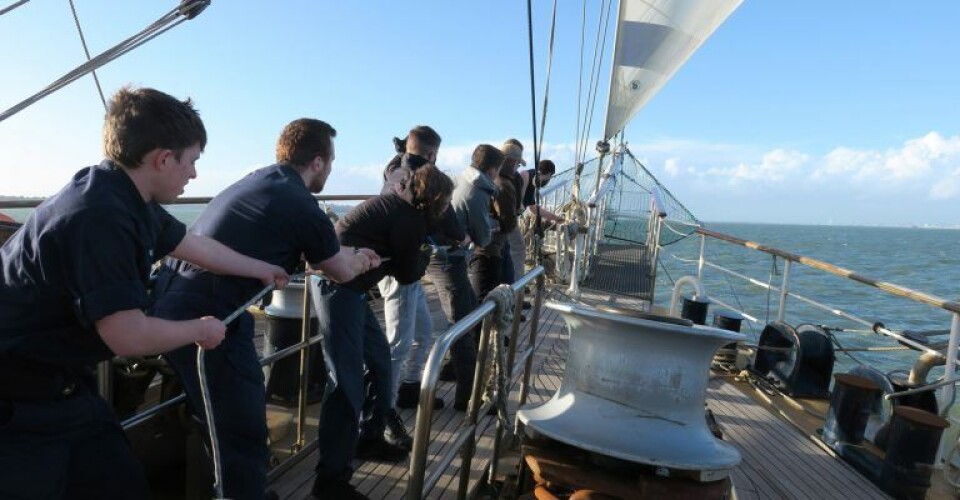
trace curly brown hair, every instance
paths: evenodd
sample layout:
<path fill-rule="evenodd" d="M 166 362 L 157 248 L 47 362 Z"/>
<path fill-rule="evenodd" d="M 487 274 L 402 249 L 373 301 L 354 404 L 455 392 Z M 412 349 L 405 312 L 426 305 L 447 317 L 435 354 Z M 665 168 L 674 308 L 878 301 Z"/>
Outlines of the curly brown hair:
<path fill-rule="evenodd" d="M 411 188 L 413 196 L 412 204 L 416 209 L 421 211 L 427 216 L 429 221 L 438 221 L 449 204 L 453 189 L 453 183 L 451 179 L 434 165 L 424 165 L 416 170 L 413 174 Z"/>

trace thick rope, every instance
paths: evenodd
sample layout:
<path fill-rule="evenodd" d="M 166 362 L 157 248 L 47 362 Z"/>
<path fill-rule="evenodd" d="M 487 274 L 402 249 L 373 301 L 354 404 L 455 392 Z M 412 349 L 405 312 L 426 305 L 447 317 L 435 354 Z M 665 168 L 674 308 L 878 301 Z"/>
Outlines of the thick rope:
<path fill-rule="evenodd" d="M 118 58 L 146 42 L 155 38 L 186 20 L 192 19 L 208 6 L 211 0 L 184 0 L 180 5 L 140 32 L 78 66 L 40 91 L 18 103 L 0 114 L 0 123 L 49 95 L 59 90 L 96 69 Z"/>
<path fill-rule="evenodd" d="M 493 360 L 493 371 L 487 385 L 483 398 L 484 402 L 493 401 L 496 408 L 499 422 L 508 435 L 513 434 L 511 421 L 507 412 L 508 394 L 508 368 L 506 364 L 506 350 L 504 346 L 514 319 L 515 294 L 509 285 L 502 284 L 490 291 L 485 300 L 493 301 L 496 306 L 493 316 L 495 322 L 492 334 L 489 339 Z M 510 339 L 512 343 L 518 339 Z"/>
<path fill-rule="evenodd" d="M 197 371 L 205 417 L 209 434 L 214 473 L 214 487 L 217 499 L 224 499 L 223 488 L 223 478 L 218 435 L 216 429 L 215 418 L 205 367 L 205 349 L 198 347 L 197 352 Z M 274 289 L 274 283 L 265 287 L 246 303 L 241 306 L 223 320 L 224 325 L 228 325 L 254 304 Z"/>
<path fill-rule="evenodd" d="M 0 16 L 1 16 L 25 4 L 31 0 L 21 0 L 14 3 L 0 10 Z"/>

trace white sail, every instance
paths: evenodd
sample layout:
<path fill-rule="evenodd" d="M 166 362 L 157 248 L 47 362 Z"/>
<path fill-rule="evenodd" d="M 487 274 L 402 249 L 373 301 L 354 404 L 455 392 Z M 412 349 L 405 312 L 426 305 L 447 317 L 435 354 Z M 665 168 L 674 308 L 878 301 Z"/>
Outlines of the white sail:
<path fill-rule="evenodd" d="M 604 135 L 604 139 L 610 139 L 621 130 L 626 124 L 659 90 L 714 31 L 740 4 L 742 0 L 621 0 L 620 4 L 610 89 Z"/>

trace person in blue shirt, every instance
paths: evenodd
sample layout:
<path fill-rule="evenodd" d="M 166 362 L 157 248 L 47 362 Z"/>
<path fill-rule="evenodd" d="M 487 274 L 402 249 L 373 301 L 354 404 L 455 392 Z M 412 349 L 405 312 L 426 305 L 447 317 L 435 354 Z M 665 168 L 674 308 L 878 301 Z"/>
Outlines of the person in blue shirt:
<path fill-rule="evenodd" d="M 212 238 L 237 251 L 280 266 L 292 273 L 303 259 L 333 281 L 346 282 L 380 264 L 373 250 L 340 246 L 333 225 L 312 195 L 323 189 L 333 166 L 335 129 L 323 121 L 304 118 L 289 123 L 280 134 L 276 149 L 276 164 L 256 170 L 227 188 L 213 199 L 190 228 L 189 232 Z M 224 496 L 234 499 L 263 499 L 266 490 L 268 457 L 264 380 L 254 341 L 254 318 L 246 312 L 229 326 L 226 338 L 220 347 L 206 354 L 205 365 L 220 446 Z M 262 287 L 256 281 L 237 276 L 219 276 L 188 262 L 169 259 L 165 265 L 172 277 L 159 293 L 153 313 L 159 317 L 178 319 L 207 315 L 224 317 L 243 304 Z M 205 421 L 196 363 L 197 346 L 187 345 L 167 354 L 166 358 L 176 371 L 184 385 L 193 412 L 201 422 Z"/>
<path fill-rule="evenodd" d="M 205 349 L 213 349 L 224 339 L 225 325 L 217 318 L 195 316 L 174 322 L 145 315 L 149 300 L 147 285 L 152 263 L 169 254 L 218 273 L 249 277 L 260 283 L 284 287 L 289 276 L 282 268 L 239 254 L 209 238 L 186 233 L 185 227 L 159 205 L 173 201 L 196 174 L 195 164 L 206 143 L 206 130 L 193 105 L 150 88 L 123 88 L 112 97 L 106 114 L 103 137 L 106 161 L 80 171 L 59 192 L 39 205 L 17 232 L 0 247 L 0 498 L 140 499 L 149 496 L 147 481 L 110 406 L 97 393 L 92 366 L 115 356 L 153 355 L 194 343 Z"/>

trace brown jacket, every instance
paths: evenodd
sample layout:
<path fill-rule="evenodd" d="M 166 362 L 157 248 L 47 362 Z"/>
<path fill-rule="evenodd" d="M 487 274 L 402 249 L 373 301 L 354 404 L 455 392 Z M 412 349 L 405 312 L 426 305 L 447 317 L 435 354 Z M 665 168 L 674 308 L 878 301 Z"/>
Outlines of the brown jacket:
<path fill-rule="evenodd" d="M 514 230 L 517 226 L 517 194 L 515 184 L 510 176 L 504 176 L 502 172 L 494 181 L 498 189 L 498 193 L 494 199 L 491 209 L 493 218 L 497 221 L 500 227 L 487 246 L 477 249 L 477 253 L 494 256 L 501 254 L 507 234 Z"/>

